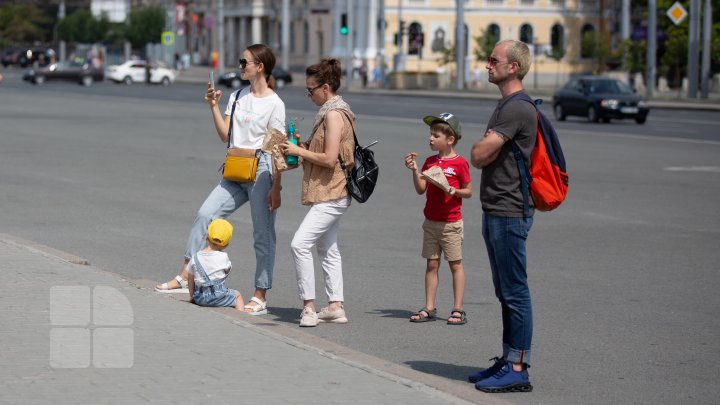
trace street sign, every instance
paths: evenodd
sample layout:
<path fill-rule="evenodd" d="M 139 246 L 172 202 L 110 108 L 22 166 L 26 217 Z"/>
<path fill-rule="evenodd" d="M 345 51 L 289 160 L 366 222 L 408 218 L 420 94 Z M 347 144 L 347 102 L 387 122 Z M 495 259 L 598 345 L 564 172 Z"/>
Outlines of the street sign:
<path fill-rule="evenodd" d="M 666 14 L 673 22 L 675 25 L 679 25 L 688 15 L 688 13 L 684 7 L 677 1 L 667 10 Z"/>
<path fill-rule="evenodd" d="M 161 33 L 161 44 L 164 45 L 173 45 L 174 43 L 174 36 L 175 38 L 174 32 L 170 31 L 166 31 Z"/>

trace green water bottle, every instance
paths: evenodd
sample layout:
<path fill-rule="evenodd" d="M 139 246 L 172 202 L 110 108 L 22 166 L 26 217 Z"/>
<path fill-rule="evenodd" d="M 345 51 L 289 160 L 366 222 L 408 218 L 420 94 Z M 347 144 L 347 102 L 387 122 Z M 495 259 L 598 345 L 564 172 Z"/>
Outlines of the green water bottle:
<path fill-rule="evenodd" d="M 295 120 L 290 120 L 288 126 L 287 130 L 289 141 L 295 145 L 298 145 L 298 141 L 295 135 L 296 130 L 295 129 Z M 289 165 L 298 165 L 298 157 L 294 155 L 286 155 L 286 163 Z"/>

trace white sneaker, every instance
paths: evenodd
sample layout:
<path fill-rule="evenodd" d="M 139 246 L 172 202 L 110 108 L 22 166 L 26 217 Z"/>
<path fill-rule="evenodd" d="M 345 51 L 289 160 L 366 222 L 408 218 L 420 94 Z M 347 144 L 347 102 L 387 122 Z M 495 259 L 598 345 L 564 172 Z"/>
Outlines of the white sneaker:
<path fill-rule="evenodd" d="M 319 321 L 317 313 L 309 307 L 305 307 L 301 313 L 301 317 L 299 327 L 316 327 Z"/>
<path fill-rule="evenodd" d="M 324 307 L 318 314 L 318 318 L 319 322 L 328 323 L 333 323 L 344 324 L 348 322 L 343 306 L 334 311 L 330 311 L 328 307 Z"/>

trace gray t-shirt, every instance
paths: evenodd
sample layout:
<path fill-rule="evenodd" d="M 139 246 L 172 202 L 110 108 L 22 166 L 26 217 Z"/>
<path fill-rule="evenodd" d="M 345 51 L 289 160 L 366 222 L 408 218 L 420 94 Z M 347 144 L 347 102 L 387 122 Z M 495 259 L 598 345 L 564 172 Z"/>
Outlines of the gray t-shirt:
<path fill-rule="evenodd" d="M 530 156 L 537 139 L 537 113 L 535 107 L 526 101 L 518 99 L 508 101 L 516 92 L 499 101 L 497 106 L 488 124 L 487 129 L 492 129 L 497 133 L 502 134 L 507 140 L 503 145 L 496 159 L 486 167 L 482 169 L 481 178 L 480 197 L 483 211 L 489 214 L 508 217 L 523 217 L 523 199 L 520 187 L 520 175 L 517 163 L 512 152 L 512 144 L 516 143 L 519 147 L 525 160 L 529 164 Z M 534 215 L 534 206 L 530 197 L 530 215 Z"/>

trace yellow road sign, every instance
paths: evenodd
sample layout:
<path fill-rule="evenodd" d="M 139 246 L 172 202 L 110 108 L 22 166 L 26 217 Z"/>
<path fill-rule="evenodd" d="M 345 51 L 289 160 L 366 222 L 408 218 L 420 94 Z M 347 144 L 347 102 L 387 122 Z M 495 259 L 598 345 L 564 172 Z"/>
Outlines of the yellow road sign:
<path fill-rule="evenodd" d="M 673 22 L 675 25 L 679 25 L 688 15 L 688 13 L 684 7 L 677 1 L 667 10 L 666 14 Z"/>

